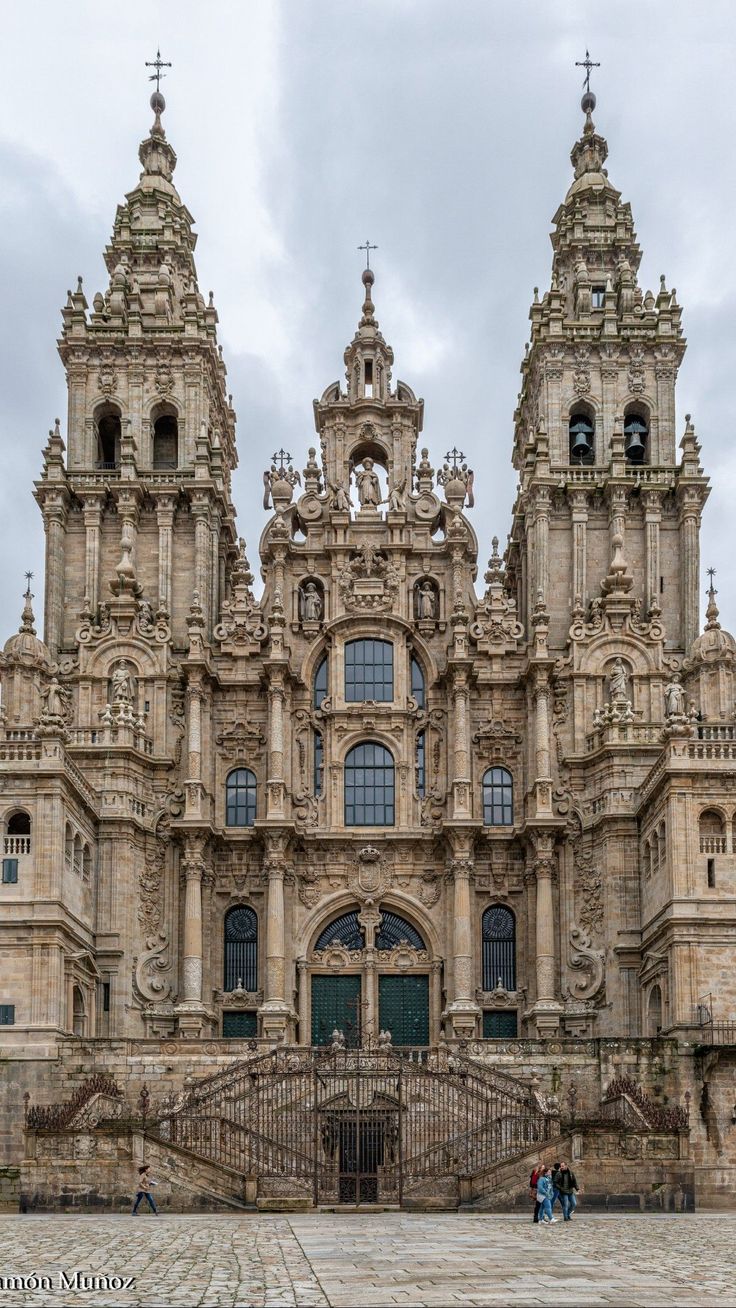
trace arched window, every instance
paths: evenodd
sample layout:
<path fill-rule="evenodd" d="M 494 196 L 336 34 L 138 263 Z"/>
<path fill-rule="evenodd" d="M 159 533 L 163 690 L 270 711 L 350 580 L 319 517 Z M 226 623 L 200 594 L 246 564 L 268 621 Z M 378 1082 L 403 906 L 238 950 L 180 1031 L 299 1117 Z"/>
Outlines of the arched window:
<path fill-rule="evenodd" d="M 425 708 L 425 680 L 423 670 L 416 656 L 412 654 L 411 661 L 411 693 L 419 708 Z"/>
<path fill-rule="evenodd" d="M 393 645 L 387 641 L 375 639 L 361 639 L 348 642 L 345 646 L 345 702 L 392 702 L 394 697 L 393 686 Z"/>
<path fill-rule="evenodd" d="M 82 856 L 82 876 L 85 881 L 90 881 L 91 877 L 91 869 L 92 863 L 90 846 L 85 843 L 83 847 Z"/>
<path fill-rule="evenodd" d="M 513 825 L 513 785 L 511 773 L 503 767 L 492 767 L 485 772 L 483 779 L 483 822 L 485 826 Z"/>
<path fill-rule="evenodd" d="M 65 862 L 68 869 L 72 871 L 73 863 L 73 853 L 74 841 L 72 828 L 68 822 L 65 828 Z"/>
<path fill-rule="evenodd" d="M 358 910 L 354 909 L 336 918 L 322 931 L 317 940 L 314 948 L 318 951 L 322 951 L 337 943 L 350 950 L 362 950 L 365 946 L 365 938 L 363 929 L 358 920 Z"/>
<path fill-rule="evenodd" d="M 239 987 L 249 992 L 255 992 L 258 988 L 258 922 L 256 913 L 250 906 L 240 905 L 229 909 L 225 916 L 224 931 L 224 991 L 229 992 Z"/>
<path fill-rule="evenodd" d="M 325 654 L 320 660 L 315 670 L 313 682 L 313 707 L 316 709 L 320 708 L 323 701 L 328 696 L 329 678 L 328 656 Z"/>
<path fill-rule="evenodd" d="M 119 413 L 114 410 L 106 410 L 97 417 L 97 468 L 102 469 L 113 469 L 119 467 L 120 459 L 121 427 L 121 419 Z"/>
<path fill-rule="evenodd" d="M 726 853 L 726 834 L 724 818 L 719 811 L 710 809 L 703 811 L 700 815 L 699 822 L 700 852 L 708 854 Z"/>
<path fill-rule="evenodd" d="M 482 919 L 482 964 L 483 990 L 489 992 L 495 989 L 500 983 L 506 991 L 516 991 L 516 930 L 514 913 L 503 905 L 492 905 L 484 911 Z"/>
<path fill-rule="evenodd" d="M 344 771 L 344 813 L 346 826 L 393 826 L 395 818 L 395 770 L 392 755 L 385 747 L 375 742 L 364 742 L 354 747 L 346 756 Z"/>
<path fill-rule="evenodd" d="M 4 839 L 4 853 L 12 855 L 27 854 L 31 852 L 31 819 L 27 813 L 20 811 L 12 814 L 7 821 L 6 832 Z"/>
<path fill-rule="evenodd" d="M 155 420 L 153 428 L 153 452 L 152 465 L 154 470 L 176 469 L 178 465 L 178 424 L 176 416 L 172 413 L 164 413 Z"/>
<path fill-rule="evenodd" d="M 633 464 L 641 464 L 647 462 L 648 452 L 648 423 L 643 414 L 635 410 L 626 413 L 624 423 L 624 447 L 626 460 Z"/>
<path fill-rule="evenodd" d="M 240 768 L 229 773 L 226 782 L 226 825 L 233 827 L 245 827 L 254 825 L 256 817 L 257 784 L 255 774 L 248 768 Z"/>
<path fill-rule="evenodd" d="M 376 935 L 375 944 L 377 949 L 390 950 L 405 942 L 417 950 L 426 950 L 426 944 L 419 932 L 408 922 L 390 909 L 381 908 L 381 921 Z"/>
<path fill-rule="evenodd" d="M 650 991 L 648 1001 L 648 1025 L 649 1029 L 648 1034 L 656 1037 L 661 1032 L 662 1026 L 662 993 L 659 985 L 655 984 Z"/>
<path fill-rule="evenodd" d="M 594 463 L 594 427 L 592 419 L 586 411 L 577 411 L 570 415 L 569 426 L 569 452 L 570 464 L 587 465 Z"/>
<path fill-rule="evenodd" d="M 82 843 L 80 835 L 76 834 L 74 838 L 73 847 L 73 867 L 76 874 L 81 876 L 82 870 Z"/>
<path fill-rule="evenodd" d="M 78 986 L 73 986 L 73 1003 L 72 1024 L 73 1034 L 78 1037 L 82 1037 L 86 1035 L 86 1025 L 87 1019 L 84 998 L 81 988 Z"/>

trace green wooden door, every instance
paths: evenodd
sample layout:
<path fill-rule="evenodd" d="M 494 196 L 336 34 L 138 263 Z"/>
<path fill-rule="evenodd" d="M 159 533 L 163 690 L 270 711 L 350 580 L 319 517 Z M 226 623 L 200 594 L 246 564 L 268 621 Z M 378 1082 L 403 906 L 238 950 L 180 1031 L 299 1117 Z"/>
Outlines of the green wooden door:
<path fill-rule="evenodd" d="M 359 975 L 319 976 L 312 977 L 312 1045 L 325 1045 L 331 1042 L 333 1030 L 338 1029 L 344 1033 L 347 1046 L 360 1045 L 361 1006 L 361 979 Z"/>
<path fill-rule="evenodd" d="M 379 1025 L 381 1030 L 391 1031 L 393 1045 L 398 1046 L 429 1045 L 429 980 L 427 976 L 387 976 L 379 976 Z"/>

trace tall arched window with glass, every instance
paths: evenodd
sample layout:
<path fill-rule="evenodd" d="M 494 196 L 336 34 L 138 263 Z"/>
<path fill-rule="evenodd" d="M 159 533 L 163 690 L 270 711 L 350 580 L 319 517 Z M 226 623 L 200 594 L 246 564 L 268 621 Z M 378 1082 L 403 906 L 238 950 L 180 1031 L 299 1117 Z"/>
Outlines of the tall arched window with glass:
<path fill-rule="evenodd" d="M 238 768 L 229 773 L 226 782 L 226 826 L 231 827 L 246 827 L 253 826 L 256 820 L 257 802 L 257 784 L 255 774 L 248 768 Z"/>
<path fill-rule="evenodd" d="M 314 674 L 313 683 L 313 709 L 319 709 L 328 694 L 329 686 L 329 671 L 327 654 L 324 654 L 318 663 Z"/>
<path fill-rule="evenodd" d="M 346 703 L 365 702 L 392 702 L 394 697 L 393 680 L 393 645 L 387 641 L 376 639 L 361 639 L 348 642 L 345 646 L 345 699 Z"/>
<path fill-rule="evenodd" d="M 385 747 L 376 742 L 368 741 L 355 746 L 346 756 L 344 771 L 344 818 L 346 826 L 393 826 L 395 819 L 395 771 L 393 757 Z"/>
<path fill-rule="evenodd" d="M 513 826 L 513 780 L 510 772 L 502 767 L 492 767 L 485 772 L 482 785 L 483 815 L 483 823 L 487 826 Z"/>
<path fill-rule="evenodd" d="M 422 710 L 425 706 L 425 680 L 423 671 L 421 665 L 415 655 L 412 655 L 410 667 L 411 675 L 411 694 L 417 705 Z"/>
<path fill-rule="evenodd" d="M 323 737 L 321 732 L 315 730 L 313 741 L 313 749 L 314 753 L 313 762 L 313 788 L 314 796 L 318 798 L 322 796 L 323 790 L 323 782 L 324 760 Z"/>
<path fill-rule="evenodd" d="M 224 991 L 229 992 L 241 988 L 251 993 L 258 990 L 258 922 L 256 913 L 250 906 L 240 905 L 230 909 L 225 916 L 224 931 Z"/>
<path fill-rule="evenodd" d="M 500 984 L 503 989 L 512 992 L 516 990 L 516 932 L 515 917 L 511 910 L 502 905 L 492 905 L 484 911 L 482 919 L 482 989 L 487 992 L 493 991 Z"/>

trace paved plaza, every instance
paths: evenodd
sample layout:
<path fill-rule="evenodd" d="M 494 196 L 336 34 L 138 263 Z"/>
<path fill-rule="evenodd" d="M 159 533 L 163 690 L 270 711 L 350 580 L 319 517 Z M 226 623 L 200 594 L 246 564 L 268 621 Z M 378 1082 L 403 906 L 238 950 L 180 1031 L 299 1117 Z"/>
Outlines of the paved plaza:
<path fill-rule="evenodd" d="M 386 1305 L 546 1305 L 733 1305 L 736 1215 L 654 1216 L 577 1216 L 572 1223 L 539 1230 L 521 1216 L 500 1217 L 477 1214 L 396 1214 L 327 1213 L 292 1216 L 161 1216 L 157 1217 L 35 1216 L 1 1218 L 0 1308 L 28 1305 L 164 1306 L 231 1305 L 246 1308 L 367 1308 Z M 94 1277 L 135 1278 L 135 1288 L 96 1289 Z M 26 1277 L 28 1289 L 11 1288 L 9 1279 Z M 88 1288 L 67 1289 L 79 1272 Z M 51 1278 L 52 1288 L 34 1288 L 34 1279 Z"/>

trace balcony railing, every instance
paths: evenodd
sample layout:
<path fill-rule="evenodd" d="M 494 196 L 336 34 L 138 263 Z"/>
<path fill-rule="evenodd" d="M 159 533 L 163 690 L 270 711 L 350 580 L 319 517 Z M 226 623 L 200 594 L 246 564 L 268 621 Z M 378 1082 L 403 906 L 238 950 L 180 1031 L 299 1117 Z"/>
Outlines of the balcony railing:
<path fill-rule="evenodd" d="M 6 835 L 4 838 L 4 854 L 17 856 L 31 853 L 31 835 Z"/>
<path fill-rule="evenodd" d="M 714 836 L 700 835 L 700 852 L 707 854 L 715 854 L 726 853 L 727 849 L 727 840 L 726 836 Z"/>

